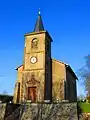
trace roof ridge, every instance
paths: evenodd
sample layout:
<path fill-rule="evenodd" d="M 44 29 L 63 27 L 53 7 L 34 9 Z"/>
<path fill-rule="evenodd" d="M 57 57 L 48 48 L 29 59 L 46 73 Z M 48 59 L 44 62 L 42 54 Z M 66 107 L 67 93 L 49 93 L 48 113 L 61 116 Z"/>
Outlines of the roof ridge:
<path fill-rule="evenodd" d="M 54 58 L 51 59 L 53 60 L 63 64 L 68 65 L 68 64 L 63 62 L 59 60 L 57 60 Z"/>

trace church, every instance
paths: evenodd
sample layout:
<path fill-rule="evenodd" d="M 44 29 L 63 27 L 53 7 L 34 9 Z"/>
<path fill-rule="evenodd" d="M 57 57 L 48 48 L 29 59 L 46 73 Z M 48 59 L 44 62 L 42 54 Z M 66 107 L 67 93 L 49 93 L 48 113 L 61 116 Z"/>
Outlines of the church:
<path fill-rule="evenodd" d="M 23 59 L 22 65 L 21 65 L 16 68 L 17 72 L 17 78 L 15 86 L 14 93 L 13 102 L 15 103 L 32 102 L 51 102 L 62 101 L 66 100 L 70 102 L 75 102 L 77 99 L 77 95 L 76 80 L 78 79 L 71 67 L 67 64 L 61 61 L 56 60 L 51 57 L 51 42 L 53 42 L 53 41 L 49 33 L 44 28 L 43 21 L 42 23 L 42 18 L 40 13 L 39 11 L 37 19 L 33 32 L 25 34 L 24 56 Z"/>

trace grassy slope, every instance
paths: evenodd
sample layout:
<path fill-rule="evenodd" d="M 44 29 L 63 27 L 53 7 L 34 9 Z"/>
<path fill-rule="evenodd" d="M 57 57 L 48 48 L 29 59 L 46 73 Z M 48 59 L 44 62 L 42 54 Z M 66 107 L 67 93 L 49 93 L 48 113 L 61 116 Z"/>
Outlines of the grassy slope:
<path fill-rule="evenodd" d="M 90 103 L 83 103 L 82 102 L 78 103 L 78 104 L 82 110 L 82 111 L 86 113 L 90 113 Z"/>

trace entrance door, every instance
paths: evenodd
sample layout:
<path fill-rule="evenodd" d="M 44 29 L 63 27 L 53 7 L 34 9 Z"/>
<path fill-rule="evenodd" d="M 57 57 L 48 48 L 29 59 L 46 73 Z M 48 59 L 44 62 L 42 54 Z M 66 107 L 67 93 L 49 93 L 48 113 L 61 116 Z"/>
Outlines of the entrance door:
<path fill-rule="evenodd" d="M 30 101 L 34 102 L 36 101 L 36 87 L 28 87 L 28 100 L 32 100 Z"/>

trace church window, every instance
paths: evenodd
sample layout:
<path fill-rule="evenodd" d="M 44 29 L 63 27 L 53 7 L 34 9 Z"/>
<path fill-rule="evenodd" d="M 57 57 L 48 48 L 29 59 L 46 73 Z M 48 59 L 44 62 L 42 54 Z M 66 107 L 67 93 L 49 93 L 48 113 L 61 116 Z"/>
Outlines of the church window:
<path fill-rule="evenodd" d="M 35 48 L 34 49 L 38 48 L 38 39 L 36 38 L 34 38 L 31 43 L 31 48 Z"/>

